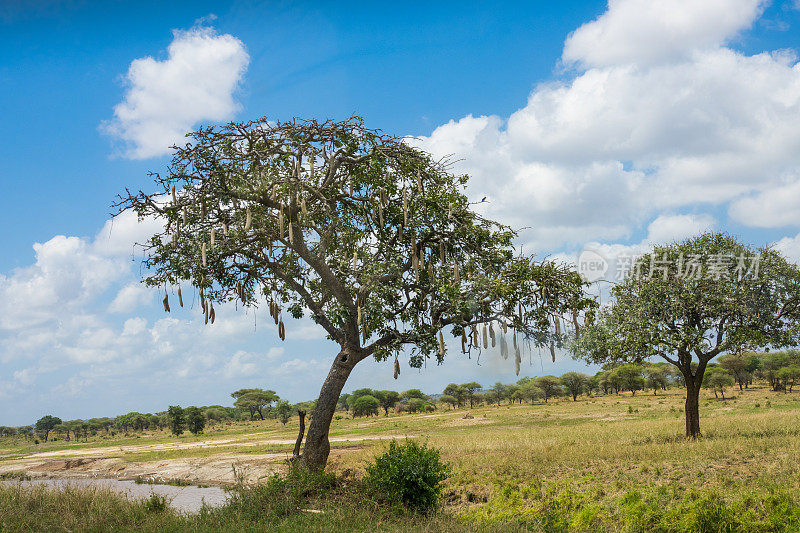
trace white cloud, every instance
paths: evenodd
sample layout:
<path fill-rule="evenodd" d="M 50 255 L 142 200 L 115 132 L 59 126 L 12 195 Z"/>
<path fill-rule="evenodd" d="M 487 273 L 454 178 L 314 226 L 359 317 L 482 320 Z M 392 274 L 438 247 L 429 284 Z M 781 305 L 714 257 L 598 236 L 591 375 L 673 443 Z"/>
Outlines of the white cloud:
<path fill-rule="evenodd" d="M 273 373 L 277 360 L 284 355 L 284 348 L 280 347 L 273 347 L 265 354 L 261 354 L 239 350 L 225 363 L 223 372 L 226 377 L 231 378 L 237 378 L 252 377 L 259 374 L 264 373 L 269 369 L 269 373 Z"/>
<path fill-rule="evenodd" d="M 712 229 L 716 222 L 710 215 L 704 214 L 700 215 L 661 215 L 648 225 L 648 235 L 646 241 L 652 244 L 667 244 L 676 241 L 680 241 L 695 236 Z"/>
<path fill-rule="evenodd" d="M 777 227 L 793 225 L 800 225 L 800 181 L 795 181 L 784 185 L 780 185 L 764 191 L 757 195 L 739 199 L 731 204 L 729 211 L 732 218 L 750 226 L 763 227 Z"/>
<path fill-rule="evenodd" d="M 153 235 L 164 230 L 163 221 L 150 216 L 139 221 L 137 214 L 131 211 L 124 212 L 106 221 L 100 231 L 95 237 L 92 245 L 95 252 L 100 255 L 109 256 L 131 257 L 136 255 L 137 245 L 145 245 Z"/>
<path fill-rule="evenodd" d="M 607 11 L 597 19 L 581 26 L 567 37 L 562 58 L 567 65 L 576 63 L 589 67 L 599 67 L 629 63 L 646 64 L 686 57 L 698 49 L 707 49 L 721 45 L 741 31 L 751 26 L 763 9 L 764 0 L 609 0 Z"/>
<path fill-rule="evenodd" d="M 122 288 L 117 294 L 108 307 L 109 312 L 118 313 L 129 314 L 139 306 L 144 305 L 153 301 L 153 290 L 144 286 L 139 283 L 132 283 Z"/>
<path fill-rule="evenodd" d="M 33 247 L 36 259 L 34 265 L 15 270 L 8 276 L 0 275 L 0 329 L 12 330 L 40 325 L 49 321 L 65 320 L 69 314 L 94 299 L 108 289 L 112 283 L 128 270 L 118 259 L 99 256 L 93 253 L 90 245 L 84 240 L 77 237 L 56 236 L 44 243 L 35 243 Z"/>
<path fill-rule="evenodd" d="M 489 202 L 480 208 L 489 216 L 517 227 L 532 227 L 522 237 L 534 247 L 554 250 L 588 240 L 628 238 L 636 228 L 659 215 L 705 204 L 722 205 L 761 193 L 763 212 L 768 212 L 776 199 L 786 200 L 780 192 L 765 192 L 784 186 L 800 167 L 800 65 L 793 54 L 785 51 L 746 55 L 726 47 L 709 46 L 687 37 L 687 53 L 663 62 L 631 64 L 627 58 L 610 59 L 606 65 L 579 72 L 567 81 L 541 84 L 532 91 L 526 105 L 507 118 L 469 116 L 448 122 L 414 142 L 438 156 L 453 155 L 457 170 L 472 175 L 468 192 L 474 201 L 487 195 Z M 760 11 L 758 1 L 726 3 L 733 15 L 711 16 L 722 8 L 720 2 L 689 3 L 678 0 L 671 2 L 612 2 L 608 15 L 631 9 L 647 11 L 648 24 L 664 24 L 660 31 L 652 28 L 657 48 L 660 34 L 671 35 L 672 18 L 661 16 L 662 5 L 675 12 L 670 16 L 691 19 L 703 11 L 700 21 L 718 42 L 747 26 Z M 763 214 L 753 225 L 784 222 Z M 688 31 L 695 32 L 699 26 L 692 22 Z"/>
<path fill-rule="evenodd" d="M 128 319 L 124 322 L 122 334 L 124 336 L 134 336 L 142 334 L 146 331 L 147 324 L 147 320 L 141 317 L 137 317 Z"/>
<path fill-rule="evenodd" d="M 783 254 L 787 258 L 797 264 L 800 264 L 800 233 L 793 237 L 784 237 L 775 243 L 775 249 Z"/>
<path fill-rule="evenodd" d="M 210 27 L 195 27 L 187 31 L 174 30 L 174 38 L 167 50 L 167 58 L 163 60 L 147 57 L 133 60 L 126 76 L 128 87 L 123 100 L 114 107 L 114 119 L 103 124 L 101 129 L 121 140 L 125 144 L 124 155 L 134 160 L 165 155 L 173 144 L 181 144 L 186 133 L 201 120 L 222 121 L 231 119 L 240 107 L 233 97 L 249 64 L 249 57 L 242 42 L 229 34 L 219 35 Z"/>

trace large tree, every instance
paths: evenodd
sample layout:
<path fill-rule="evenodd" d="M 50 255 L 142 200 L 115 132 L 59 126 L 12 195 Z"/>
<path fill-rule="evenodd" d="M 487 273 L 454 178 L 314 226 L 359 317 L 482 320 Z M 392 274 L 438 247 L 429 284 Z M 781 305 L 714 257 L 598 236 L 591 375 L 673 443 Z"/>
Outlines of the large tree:
<path fill-rule="evenodd" d="M 443 332 L 461 339 L 465 352 L 475 348 L 486 324 L 540 345 L 563 342 L 563 330 L 554 331 L 556 316 L 581 316 L 594 302 L 584 297 L 582 279 L 567 266 L 517 253 L 512 243 L 515 232 L 476 213 L 463 192 L 468 177 L 454 175 L 445 161 L 438 161 L 400 138 L 365 128 L 359 118 L 338 122 L 295 121 L 278 123 L 261 120 L 198 130 L 185 147 L 177 147 L 168 173 L 154 176 L 158 189 L 153 193 L 127 192 L 118 203 L 121 210 L 133 209 L 142 217 L 155 217 L 164 221 L 164 230 L 145 244 L 146 283 L 165 289 L 164 308 L 170 309 L 168 293 L 187 283 L 198 289 L 201 308 L 207 322 L 215 322 L 214 305 L 236 299 L 244 306 L 268 306 L 282 340 L 285 336 L 284 314 L 299 318 L 307 313 L 339 346 L 313 412 L 301 459 L 311 468 L 324 468 L 329 452 L 328 431 L 341 390 L 357 363 L 371 357 L 378 361 L 393 360 L 395 377 L 400 370 L 399 357 L 408 352 L 410 366 L 420 368 L 429 357 L 441 362 L 447 352 Z"/>
<path fill-rule="evenodd" d="M 742 346 L 759 347 L 796 345 L 798 338 L 798 322 L 800 318 L 800 270 L 772 248 L 754 249 L 723 233 L 706 233 L 682 242 L 655 247 L 652 252 L 641 257 L 626 278 L 612 289 L 613 301 L 602 313 L 598 323 L 587 329 L 575 344 L 576 354 L 592 362 L 603 363 L 612 361 L 639 362 L 658 356 L 679 368 L 687 389 L 685 406 L 686 436 L 692 438 L 700 437 L 699 394 L 707 364 L 721 353 L 738 351 Z"/>

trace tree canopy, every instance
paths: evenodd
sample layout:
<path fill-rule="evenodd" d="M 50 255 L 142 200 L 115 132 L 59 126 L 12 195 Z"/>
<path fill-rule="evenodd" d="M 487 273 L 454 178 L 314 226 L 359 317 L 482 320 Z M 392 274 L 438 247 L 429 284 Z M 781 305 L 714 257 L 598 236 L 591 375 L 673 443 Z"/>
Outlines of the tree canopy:
<path fill-rule="evenodd" d="M 687 388 L 686 435 L 693 438 L 700 434 L 698 394 L 707 364 L 720 353 L 740 351 L 743 347 L 792 346 L 797 343 L 800 318 L 800 270 L 772 248 L 754 249 L 723 233 L 707 233 L 681 242 L 656 247 L 638 260 L 633 271 L 619 284 L 612 288 L 613 303 L 601 311 L 601 320 L 584 332 L 574 346 L 574 353 L 592 362 L 601 363 L 610 361 L 639 362 L 652 357 L 659 357 L 676 366 L 682 374 Z"/>
<path fill-rule="evenodd" d="M 461 339 L 464 352 L 478 347 L 478 327 L 489 323 L 520 336 L 542 345 L 564 342 L 560 316 L 577 317 L 595 304 L 583 295 L 583 279 L 568 266 L 516 253 L 513 243 L 515 232 L 474 212 L 463 190 L 468 178 L 452 174 L 446 161 L 438 161 L 399 138 L 366 128 L 359 118 L 339 122 L 304 120 L 272 123 L 266 119 L 206 128 L 190 134 L 191 143 L 177 148 L 167 174 L 153 174 L 158 191 L 124 194 L 117 206 L 163 221 L 165 228 L 144 246 L 147 284 L 165 289 L 164 309 L 170 311 L 169 292 L 177 289 L 178 303 L 182 303 L 181 285 L 190 284 L 198 290 L 205 321 L 215 322 L 215 304 L 237 300 L 245 307 L 268 306 L 282 340 L 285 336 L 285 312 L 297 319 L 307 314 L 341 347 L 320 394 L 307 437 L 303 460 L 318 469 L 325 464 L 329 450 L 327 434 L 339 394 L 355 364 L 371 356 L 379 361 L 394 358 L 394 376 L 400 372 L 399 357 L 407 346 L 410 366 L 420 368 L 428 357 L 441 362 L 447 353 L 443 332 Z"/>

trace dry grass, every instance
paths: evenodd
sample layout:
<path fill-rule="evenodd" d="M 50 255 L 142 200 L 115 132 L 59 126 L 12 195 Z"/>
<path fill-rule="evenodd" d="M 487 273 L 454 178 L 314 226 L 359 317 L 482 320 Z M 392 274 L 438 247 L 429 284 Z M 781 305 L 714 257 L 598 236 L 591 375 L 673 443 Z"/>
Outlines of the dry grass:
<path fill-rule="evenodd" d="M 614 395 L 580 398 L 576 403 L 565 398 L 547 404 L 479 407 L 468 411 L 476 418 L 464 419 L 466 411 L 441 409 L 432 415 L 392 415 L 360 419 L 342 418 L 333 422 L 332 435 L 365 438 L 410 434 L 440 449 L 444 459 L 453 465 L 454 475 L 446 482 L 444 515 L 430 527 L 455 530 L 477 527 L 523 530 L 584 531 L 686 531 L 703 529 L 705 523 L 728 523 L 727 530 L 800 531 L 800 449 L 800 392 L 785 395 L 760 386 L 741 392 L 731 390 L 726 401 L 705 395 L 701 401 L 701 427 L 705 437 L 691 442 L 683 438 L 683 392 L 677 389 L 658 394 Z M 245 446 L 249 442 L 273 439 L 291 439 L 297 430 L 293 423 L 283 427 L 274 421 L 232 425 L 198 438 L 170 438 L 162 434 L 136 439 L 135 444 L 225 440 L 220 446 L 131 452 L 129 456 L 168 459 L 220 452 L 265 452 L 261 446 Z M 335 442 L 341 453 L 332 454 L 329 470 L 358 477 L 368 462 L 385 448 L 385 441 Z M 429 527 L 414 519 L 398 518 L 385 523 L 398 530 Z M 289 451 L 290 445 L 269 445 L 269 451 Z M 364 518 L 359 527 L 381 527 Z"/>

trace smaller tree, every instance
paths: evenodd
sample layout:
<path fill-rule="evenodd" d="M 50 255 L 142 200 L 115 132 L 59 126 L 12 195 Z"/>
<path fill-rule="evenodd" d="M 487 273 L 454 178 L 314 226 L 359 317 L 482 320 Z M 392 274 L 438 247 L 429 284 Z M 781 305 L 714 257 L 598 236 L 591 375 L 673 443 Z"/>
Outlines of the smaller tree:
<path fill-rule="evenodd" d="M 197 406 L 192 406 L 185 409 L 186 426 L 191 433 L 195 435 L 199 434 L 205 429 L 206 419 L 202 411 Z"/>
<path fill-rule="evenodd" d="M 748 365 L 748 359 L 744 352 L 740 351 L 725 354 L 719 357 L 719 366 L 721 367 L 732 375 L 738 384 L 741 391 L 751 378 L 751 376 L 747 369 Z"/>
<path fill-rule="evenodd" d="M 464 389 L 466 398 L 470 404 L 470 408 L 473 408 L 476 398 L 476 392 L 482 388 L 481 384 L 474 381 L 472 382 L 465 383 L 460 386 Z"/>
<path fill-rule="evenodd" d="M 44 441 L 47 442 L 50 432 L 58 425 L 62 424 L 62 420 L 60 418 L 50 415 L 46 415 L 41 418 L 35 423 L 35 427 L 36 431 L 42 435 Z"/>
<path fill-rule="evenodd" d="M 275 407 L 275 411 L 278 418 L 283 425 L 284 425 L 290 420 L 293 413 L 293 409 L 290 403 L 286 400 L 279 400 Z"/>
<path fill-rule="evenodd" d="M 460 407 L 467 397 L 467 393 L 466 389 L 462 386 L 454 383 L 449 383 L 445 388 L 443 392 L 444 395 L 448 395 L 457 399 L 457 405 Z"/>
<path fill-rule="evenodd" d="M 378 391 L 379 395 L 378 399 L 381 407 L 385 410 L 385 416 L 388 416 L 388 410 L 394 407 L 400 399 L 400 395 L 397 391 L 384 390 L 382 391 Z"/>
<path fill-rule="evenodd" d="M 169 406 L 167 414 L 168 419 L 168 423 L 170 430 L 174 435 L 179 436 L 184 432 L 186 425 L 184 410 L 179 406 Z"/>
<path fill-rule="evenodd" d="M 526 400 L 532 403 L 535 401 L 544 397 L 544 393 L 542 389 L 541 389 L 534 380 L 523 382 L 519 387 L 519 393 L 522 399 Z"/>
<path fill-rule="evenodd" d="M 546 404 L 549 398 L 556 397 L 560 394 L 562 387 L 562 382 L 560 378 L 551 375 L 547 375 L 535 379 L 534 383 L 542 392 L 542 396 L 544 400 Z"/>
<path fill-rule="evenodd" d="M 231 394 L 235 400 L 234 405 L 239 408 L 248 410 L 251 420 L 255 420 L 255 414 L 258 414 L 261 420 L 264 420 L 263 408 L 268 408 L 279 399 L 278 395 L 272 390 L 266 390 L 255 388 L 251 389 L 241 389 Z"/>
<path fill-rule="evenodd" d="M 488 405 L 494 403 L 500 406 L 500 402 L 502 398 L 493 390 L 490 390 L 482 394 L 482 398 L 484 402 Z"/>
<path fill-rule="evenodd" d="M 645 366 L 644 371 L 645 386 L 653 389 L 653 394 L 656 395 L 658 390 L 666 390 L 668 383 L 668 378 L 665 367 L 658 365 L 651 365 L 653 364 Z"/>
<path fill-rule="evenodd" d="M 561 380 L 565 389 L 572 397 L 574 402 L 577 400 L 577 396 L 581 394 L 585 389 L 588 378 L 587 374 L 576 372 L 567 372 L 561 376 Z"/>
<path fill-rule="evenodd" d="M 598 375 L 590 376 L 587 379 L 585 388 L 588 395 L 590 396 L 597 393 L 601 390 L 600 379 Z"/>
<path fill-rule="evenodd" d="M 719 397 L 717 393 L 721 394 L 723 400 L 725 399 L 724 392 L 725 387 L 732 386 L 734 382 L 733 376 L 723 369 L 717 366 L 707 368 L 702 384 L 704 387 L 712 389 L 714 391 L 715 397 Z"/>
<path fill-rule="evenodd" d="M 438 399 L 442 402 L 448 405 L 451 409 L 455 407 L 459 404 L 458 399 L 453 396 L 446 394 L 444 394 Z"/>
<path fill-rule="evenodd" d="M 425 401 L 428 401 L 428 396 L 419 389 L 411 389 L 401 393 L 401 398 L 408 400 L 415 398 Z"/>
<path fill-rule="evenodd" d="M 350 406 L 348 402 L 350 395 L 346 393 L 341 393 L 337 402 L 337 407 L 344 410 L 345 412 L 349 412 Z"/>
<path fill-rule="evenodd" d="M 641 365 L 629 363 L 627 364 L 623 364 L 614 369 L 611 374 L 618 382 L 620 387 L 624 390 L 628 390 L 635 396 L 636 391 L 644 389 L 644 380 L 643 369 Z"/>
<path fill-rule="evenodd" d="M 513 392 L 510 385 L 504 384 L 501 382 L 496 382 L 490 389 L 496 396 L 496 400 L 499 406 L 501 401 L 506 399 L 510 399 Z"/>
<path fill-rule="evenodd" d="M 365 395 L 357 398 L 352 406 L 353 415 L 354 417 L 363 416 L 378 415 L 379 401 L 374 397 L 370 395 Z"/>
<path fill-rule="evenodd" d="M 790 392 L 800 379 L 800 365 L 793 364 L 779 369 L 776 376 L 781 380 L 783 388 L 786 392 Z"/>

